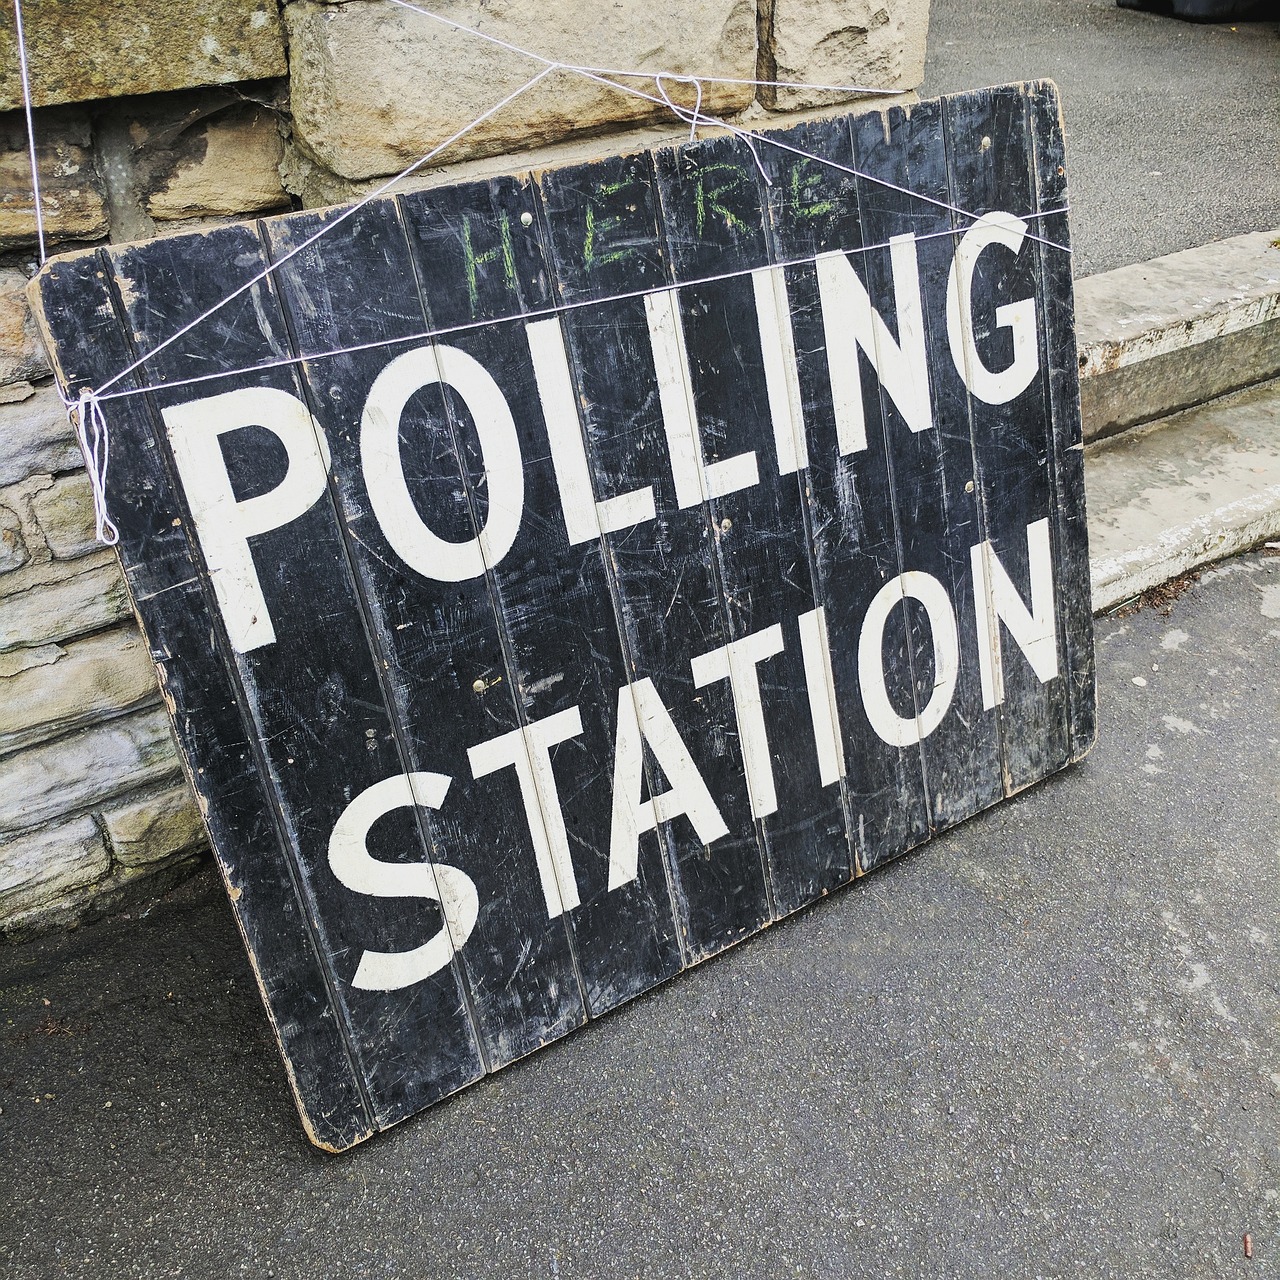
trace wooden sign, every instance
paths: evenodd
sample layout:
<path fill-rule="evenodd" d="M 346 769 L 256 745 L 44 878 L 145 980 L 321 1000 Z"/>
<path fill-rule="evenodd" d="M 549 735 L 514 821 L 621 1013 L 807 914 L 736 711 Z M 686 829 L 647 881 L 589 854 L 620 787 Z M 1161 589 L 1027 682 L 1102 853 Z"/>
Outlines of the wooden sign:
<path fill-rule="evenodd" d="M 340 1150 L 583 1024 L 1084 754 L 1094 737 L 1091 632 L 1062 136 L 1054 88 L 1035 83 L 799 126 L 753 143 L 727 135 L 660 152 L 372 201 L 321 238 L 337 211 L 311 212 L 57 259 L 38 277 L 38 300 L 65 391 L 99 388 L 111 447 L 106 504 L 186 761 L 313 1142 Z M 174 341 L 168 339 L 274 263 L 275 270 Z"/>

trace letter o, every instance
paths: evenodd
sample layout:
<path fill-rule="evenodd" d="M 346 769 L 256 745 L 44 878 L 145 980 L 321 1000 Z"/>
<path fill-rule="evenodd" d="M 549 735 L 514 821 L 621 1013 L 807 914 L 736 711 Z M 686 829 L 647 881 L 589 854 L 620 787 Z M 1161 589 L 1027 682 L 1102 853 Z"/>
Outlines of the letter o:
<path fill-rule="evenodd" d="M 959 667 L 958 633 L 953 607 L 943 585 L 929 574 L 909 570 L 885 584 L 873 599 L 864 618 L 859 640 L 858 659 L 859 680 L 865 711 L 875 732 L 890 745 L 901 747 L 916 744 L 936 729 L 948 710 L 955 692 Z M 885 626 L 893 610 L 909 596 L 924 605 L 930 625 L 935 657 L 935 680 L 931 696 L 917 717 L 899 717 L 888 697 L 883 668 L 883 639 Z"/>
<path fill-rule="evenodd" d="M 470 354 L 443 344 L 418 348 L 398 356 L 375 378 L 363 410 L 360 445 L 362 466 L 372 509 L 390 545 L 404 561 L 423 576 L 439 581 L 456 582 L 481 576 L 500 562 L 516 540 L 523 514 L 524 478 L 518 437 L 508 403 L 491 375 Z M 441 539 L 423 521 L 412 500 L 403 471 L 399 435 L 401 418 L 408 402 L 420 389 L 439 384 L 450 386 L 466 404 L 472 416 L 480 444 L 488 490 L 488 511 L 485 525 L 473 539 L 458 543 Z"/>

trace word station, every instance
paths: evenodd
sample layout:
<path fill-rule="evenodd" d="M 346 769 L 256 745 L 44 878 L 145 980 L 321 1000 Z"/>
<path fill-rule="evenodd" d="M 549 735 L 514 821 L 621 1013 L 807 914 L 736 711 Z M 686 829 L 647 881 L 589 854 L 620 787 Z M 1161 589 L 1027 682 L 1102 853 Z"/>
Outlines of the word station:
<path fill-rule="evenodd" d="M 111 447 L 105 501 L 177 735 L 313 1141 L 339 1150 L 547 1043 L 1085 754 L 1093 738 L 1093 666 L 1062 139 L 1055 90 L 1034 83 L 805 125 L 755 140 L 725 135 L 662 151 L 394 197 L 59 259 L 37 278 L 39 308 L 68 397 L 100 387 Z"/>

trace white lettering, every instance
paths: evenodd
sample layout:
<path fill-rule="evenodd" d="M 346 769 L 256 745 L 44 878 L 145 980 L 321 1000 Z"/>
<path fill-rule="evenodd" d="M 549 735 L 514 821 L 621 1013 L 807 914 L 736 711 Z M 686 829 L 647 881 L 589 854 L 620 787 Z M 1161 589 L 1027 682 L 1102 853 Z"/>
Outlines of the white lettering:
<path fill-rule="evenodd" d="M 365 406 L 361 426 L 361 457 L 369 499 L 385 537 L 400 557 L 421 575 L 439 581 L 456 582 L 480 576 L 500 562 L 515 541 L 523 515 L 524 480 L 519 442 L 509 406 L 492 376 L 471 355 L 450 346 L 425 346 L 405 353 L 392 360 L 372 384 Z M 441 539 L 425 525 L 410 495 L 402 464 L 399 426 L 405 407 L 418 390 L 439 384 L 451 386 L 466 404 L 472 416 L 484 460 L 488 503 L 486 524 L 477 537 L 458 544 Z"/>
<path fill-rule="evenodd" d="M 1003 663 L 999 624 L 1002 620 L 1042 684 L 1058 676 L 1054 590 L 1048 522 L 1045 518 L 1028 526 L 1027 531 L 1032 609 L 1028 610 L 988 540 L 970 549 L 975 594 L 979 656 L 984 709 L 990 709 L 1004 701 Z"/>
<path fill-rule="evenodd" d="M 291 394 L 274 388 L 244 388 L 161 410 L 172 451 L 231 645 L 241 654 L 274 643 L 276 637 L 248 540 L 289 523 L 309 510 L 325 491 L 329 459 L 323 432 L 303 402 Z M 288 466 L 282 480 L 269 492 L 237 502 L 218 437 L 250 426 L 260 426 L 273 434 L 285 448 Z"/>
<path fill-rule="evenodd" d="M 426 771 L 390 777 L 366 789 L 347 806 L 336 823 L 327 849 L 330 869 L 341 884 L 353 892 L 380 897 L 425 898 L 440 903 L 445 923 L 439 931 L 423 945 L 405 952 L 363 951 L 353 979 L 353 986 L 362 990 L 388 991 L 401 989 L 426 979 L 449 964 L 455 950 L 464 947 L 478 919 L 478 895 L 473 881 L 459 869 L 444 864 L 427 862 L 406 863 L 377 861 L 368 854 L 367 836 L 377 820 L 394 809 L 415 805 L 436 810 L 442 805 L 451 780 L 446 776 Z"/>
<path fill-rule="evenodd" d="M 973 329 L 972 284 L 979 256 L 989 245 L 1000 245 L 1017 254 L 1025 236 L 1028 224 L 1011 214 L 997 211 L 984 214 L 976 220 L 959 242 L 949 275 L 946 300 L 947 330 L 952 359 L 968 390 L 987 404 L 1007 404 L 1028 387 L 1039 370 L 1036 311 L 1034 297 L 999 306 L 995 312 L 996 326 L 1012 330 L 1014 359 L 1006 369 L 996 372 L 987 368 L 979 355 Z"/>
<path fill-rule="evenodd" d="M 778 807 L 775 782 L 759 687 L 758 663 L 783 651 L 784 645 L 781 626 L 775 625 L 693 658 L 691 665 L 695 685 L 700 688 L 724 679 L 729 679 L 741 743 L 752 816 L 758 818 L 774 813 Z"/>
<path fill-rule="evenodd" d="M 757 268 L 751 272 L 773 433 L 780 474 L 788 474 L 805 469 L 808 465 L 802 398 L 799 382 L 790 304 L 784 270 L 780 267 Z"/>
<path fill-rule="evenodd" d="M 653 488 L 649 486 L 600 501 L 595 499 L 560 321 L 556 318 L 529 323 L 526 332 L 545 420 L 568 539 L 572 546 L 656 518 Z"/>
<path fill-rule="evenodd" d="M 561 802 L 550 756 L 550 748 L 583 733 L 579 709 L 575 706 L 470 748 L 467 754 L 476 779 L 513 765 L 516 771 L 549 919 L 581 905 L 572 862 Z"/>
<path fill-rule="evenodd" d="M 900 747 L 916 744 L 939 726 L 955 694 L 959 667 L 958 637 L 954 610 L 942 583 L 924 572 L 908 571 L 887 582 L 872 600 L 861 629 L 858 657 L 859 678 L 864 706 L 873 729 L 888 744 Z M 883 641 L 885 625 L 893 610 L 910 596 L 924 605 L 931 629 L 935 668 L 934 685 L 925 707 L 915 716 L 900 717 L 889 700 L 883 670 Z"/>
<path fill-rule="evenodd" d="M 757 456 L 752 450 L 708 465 L 705 461 L 696 415 L 686 347 L 676 290 L 665 290 L 645 296 L 645 304 L 662 414 L 678 507 L 682 509 L 756 485 L 759 479 Z"/>
<path fill-rule="evenodd" d="M 613 890 L 636 879 L 638 872 L 638 844 L 641 834 L 657 829 L 658 823 L 687 815 L 704 846 L 728 834 L 728 828 L 703 779 L 650 679 L 645 678 L 619 690 L 613 785 L 609 888 Z M 670 790 L 640 801 L 646 741 L 670 785 Z"/>
<path fill-rule="evenodd" d="M 820 606 L 799 616 L 801 647 L 821 783 L 825 787 L 847 775 L 832 672 L 829 641 L 824 607 Z"/>
<path fill-rule="evenodd" d="M 922 301 L 914 237 L 900 234 L 889 241 L 899 342 L 895 342 L 845 252 L 836 251 L 818 255 L 816 263 L 839 451 L 844 455 L 866 449 L 867 443 L 861 376 L 857 352 L 860 348 L 871 362 L 878 379 L 912 431 L 919 433 L 932 425 Z"/>

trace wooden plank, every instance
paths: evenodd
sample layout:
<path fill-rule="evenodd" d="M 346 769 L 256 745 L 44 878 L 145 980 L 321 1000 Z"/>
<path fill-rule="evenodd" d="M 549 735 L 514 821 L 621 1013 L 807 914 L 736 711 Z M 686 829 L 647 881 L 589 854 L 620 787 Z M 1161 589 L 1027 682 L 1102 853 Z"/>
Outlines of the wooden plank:
<path fill-rule="evenodd" d="M 942 593 L 920 580 L 921 593 L 934 602 L 932 610 L 918 599 L 904 600 L 916 734 L 920 735 L 931 826 L 937 831 L 967 817 L 1002 798 L 998 714 L 983 710 L 970 549 L 982 540 L 975 484 L 969 396 L 949 354 L 945 282 L 954 252 L 941 104 L 935 101 L 852 118 L 854 164 L 865 175 L 856 180 L 862 236 L 867 249 L 856 261 L 885 325 L 874 332 L 881 367 L 906 369 L 907 380 L 882 382 L 878 395 L 901 564 L 909 573 L 927 575 Z M 898 402 L 910 396 L 919 408 L 913 419 Z M 908 699 L 904 696 L 898 714 L 908 715 Z"/>
<path fill-rule="evenodd" d="M 120 533 L 119 551 L 130 592 L 152 656 L 162 672 L 165 698 L 233 908 L 287 1064 L 300 1114 L 313 1142 L 339 1150 L 371 1134 L 378 1121 L 349 1047 L 345 1013 L 330 980 L 324 936 L 298 876 L 279 799 L 250 730 L 238 673 L 229 661 L 211 589 L 191 542 L 191 523 L 174 484 L 171 462 L 158 445 L 163 433 L 146 398 L 137 395 L 102 403 L 112 454 L 107 483 L 108 510 Z M 110 262 L 98 251 L 52 262 L 42 276 L 38 303 L 46 329 L 60 336 L 51 352 L 61 384 L 72 395 L 113 378 L 137 358 L 126 342 L 115 297 L 109 289 Z M 129 377 L 113 389 L 134 390 L 138 378 Z"/>
<path fill-rule="evenodd" d="M 437 348 L 419 338 L 410 342 L 308 359 L 302 369 L 311 400 L 327 423 L 340 511 L 380 656 L 385 655 L 387 697 L 394 708 L 408 771 L 437 773 L 449 779 L 447 801 L 435 811 L 419 811 L 434 862 L 460 869 L 475 887 L 479 909 L 473 927 L 458 941 L 472 1011 L 487 1064 L 495 1069 L 581 1024 L 585 1016 L 569 937 L 554 888 L 555 915 L 550 914 L 538 873 L 532 829 L 513 819 L 524 810 L 515 771 L 477 779 L 468 760 L 469 748 L 519 728 L 491 583 L 479 556 L 471 574 L 458 582 L 439 580 L 420 544 L 424 530 L 459 547 L 477 538 L 474 490 L 485 474 L 460 452 L 456 419 L 440 386 Z M 398 205 L 389 199 L 362 209 L 351 228 L 320 240 L 276 269 L 277 279 L 299 347 L 321 354 L 423 334 L 429 326 Z M 406 389 L 389 401 L 396 444 L 391 463 L 373 469 L 366 461 L 376 428 L 363 419 L 373 387 L 401 375 Z M 264 224 L 273 256 L 280 258 L 315 233 L 324 214 Z M 414 506 L 390 519 L 384 514 L 395 490 L 397 465 Z M 356 294 L 378 298 L 377 307 L 362 305 Z M 392 1009 L 395 996 L 388 991 L 377 995 Z"/>
<path fill-rule="evenodd" d="M 433 324 L 445 328 L 515 316 L 517 321 L 461 330 L 446 339 L 489 371 L 514 413 L 524 473 L 523 518 L 516 540 L 490 573 L 508 657 L 509 685 L 527 740 L 542 743 L 530 772 L 550 783 L 539 790 L 551 849 L 563 867 L 563 897 L 589 1013 L 598 1015 L 679 972 L 682 957 L 666 870 L 661 857 L 645 857 L 634 880 L 611 887 L 611 772 L 615 757 L 618 692 L 628 684 L 628 671 L 590 483 L 577 404 L 560 321 L 546 312 L 552 300 L 530 181 L 500 178 L 491 183 L 423 193 L 403 198 L 405 218 Z M 554 609 L 557 625 L 547 626 L 548 609 Z M 529 324 L 518 318 L 529 311 L 537 317 Z M 462 434 L 473 451 L 474 435 Z"/>
<path fill-rule="evenodd" d="M 656 698 L 661 722 L 646 740 L 648 797 L 672 794 L 662 805 L 684 811 L 666 826 L 672 886 L 688 952 L 695 959 L 704 958 L 752 933 L 770 916 L 767 890 L 738 741 L 723 729 L 734 723 L 731 693 L 722 681 L 699 688 L 693 679 L 693 659 L 729 643 L 714 558 L 714 533 L 702 499 L 697 432 L 689 423 L 677 330 L 650 158 L 642 154 L 544 174 L 538 185 L 561 300 L 575 304 L 563 317 L 580 398 L 596 493 L 607 498 L 651 488 L 656 516 L 605 533 L 632 677 L 642 695 Z M 637 704 L 637 717 L 646 724 L 653 709 Z M 649 297 L 617 297 L 655 289 Z M 676 438 L 674 457 L 666 426 Z"/>
<path fill-rule="evenodd" d="M 775 251 L 781 260 L 797 263 L 786 272 L 792 307 L 800 384 L 808 437 L 808 485 L 818 600 L 824 603 L 846 778 L 847 818 L 860 870 L 866 870 L 928 838 L 929 827 L 920 750 L 891 744 L 873 726 L 864 702 L 859 663 L 862 624 L 871 602 L 903 570 L 895 527 L 877 381 L 866 352 L 857 347 L 847 315 L 848 273 L 858 274 L 863 243 L 848 121 L 815 122 L 797 134 L 812 160 L 779 148 L 761 147 L 761 157 L 773 178 Z M 906 633 L 900 608 L 884 632 L 882 667 L 903 710 L 911 703 Z M 825 292 L 816 263 L 805 260 L 829 254 Z"/>
<path fill-rule="evenodd" d="M 1039 245 L 1043 285 L 1041 319 L 1043 349 L 1047 354 L 1053 451 L 1053 511 L 1055 562 L 1058 579 L 1059 658 L 1066 684 L 1071 760 L 1080 760 L 1096 740 L 1096 687 L 1077 353 L 1073 333 L 1074 305 L 1069 229 L 1064 129 L 1057 89 L 1050 81 L 1028 85 L 1037 210 L 1041 215 L 1034 224 L 1043 240 Z"/>
<path fill-rule="evenodd" d="M 211 532 L 225 524 L 190 508 L 198 471 L 217 466 L 221 456 L 237 501 L 274 492 L 290 471 L 301 477 L 310 468 L 315 501 L 294 518 L 254 538 L 250 554 L 261 596 L 239 634 L 229 634 L 236 671 L 276 799 L 323 959 L 331 966 L 334 996 L 378 1125 L 383 1128 L 479 1076 L 481 1068 L 461 991 L 449 967 L 393 994 L 356 985 L 355 976 L 373 951 L 391 954 L 422 944 L 443 930 L 442 914 L 424 895 L 376 896 L 337 884 L 330 859 L 331 835 L 351 802 L 385 779 L 406 773 L 393 721 L 383 697 L 360 603 L 314 437 L 295 437 L 293 458 L 260 423 L 287 402 L 252 394 L 262 389 L 300 401 L 300 388 L 290 367 L 249 373 L 255 364 L 288 356 L 290 347 L 274 292 L 265 281 L 175 344 L 159 352 L 144 366 L 152 383 L 172 382 L 205 372 L 211 350 L 229 373 L 195 389 L 175 386 L 149 396 L 160 416 L 171 406 L 186 406 L 166 419 L 161 447 L 175 460 L 206 568 L 226 582 L 235 569 L 209 564 Z M 263 270 L 268 262 L 253 226 L 234 226 L 186 242 L 166 241 L 109 251 L 124 316 L 141 350 L 149 350 L 225 296 L 229 286 Z M 371 833 L 367 854 L 377 862 L 427 863 L 432 859 L 408 810 L 396 810 Z M 202 412 L 214 419 L 212 431 L 197 419 Z M 220 587 L 225 600 L 238 588 Z"/>
<path fill-rule="evenodd" d="M 735 653 L 706 674 L 730 682 L 752 808 L 766 857 L 775 915 L 787 915 L 851 876 L 851 854 L 839 781 L 825 784 L 815 742 L 801 618 L 813 615 L 816 605 L 798 452 L 803 435 L 784 281 L 772 272 L 760 173 L 748 144 L 730 135 L 659 153 L 656 170 L 671 269 L 675 280 L 707 280 L 680 289 L 680 308 L 704 453 L 710 467 L 749 455 L 755 482 L 711 496 L 708 503 L 727 633 Z M 825 683 L 812 694 L 827 699 Z"/>
<path fill-rule="evenodd" d="M 989 639 L 986 701 L 999 704 L 1005 792 L 1009 795 L 1064 764 L 1069 755 L 1065 689 L 1055 661 L 1044 661 L 1044 679 L 1010 635 L 1010 621 L 1033 606 L 1033 585 L 1038 585 L 1047 622 L 1048 576 L 1056 560 L 1045 524 L 1051 513 L 1052 428 L 1048 416 L 1047 356 L 1038 324 L 1029 311 L 1044 294 L 1033 223 L 1024 232 L 1008 221 L 998 240 L 976 254 L 970 289 L 958 289 L 960 313 L 971 318 L 973 338 L 968 358 L 978 491 L 990 555 L 984 563 L 990 590 L 986 614 Z M 976 219 L 996 211 L 1015 216 L 1034 209 L 1027 102 L 1019 85 L 953 97 L 944 103 L 952 202 L 972 216 L 967 234 L 978 245 Z M 1044 571 L 1040 583 L 1032 583 L 1032 560 Z M 1020 319 L 998 309 L 1019 308 Z M 1036 628 L 1026 623 L 1027 641 Z"/>

